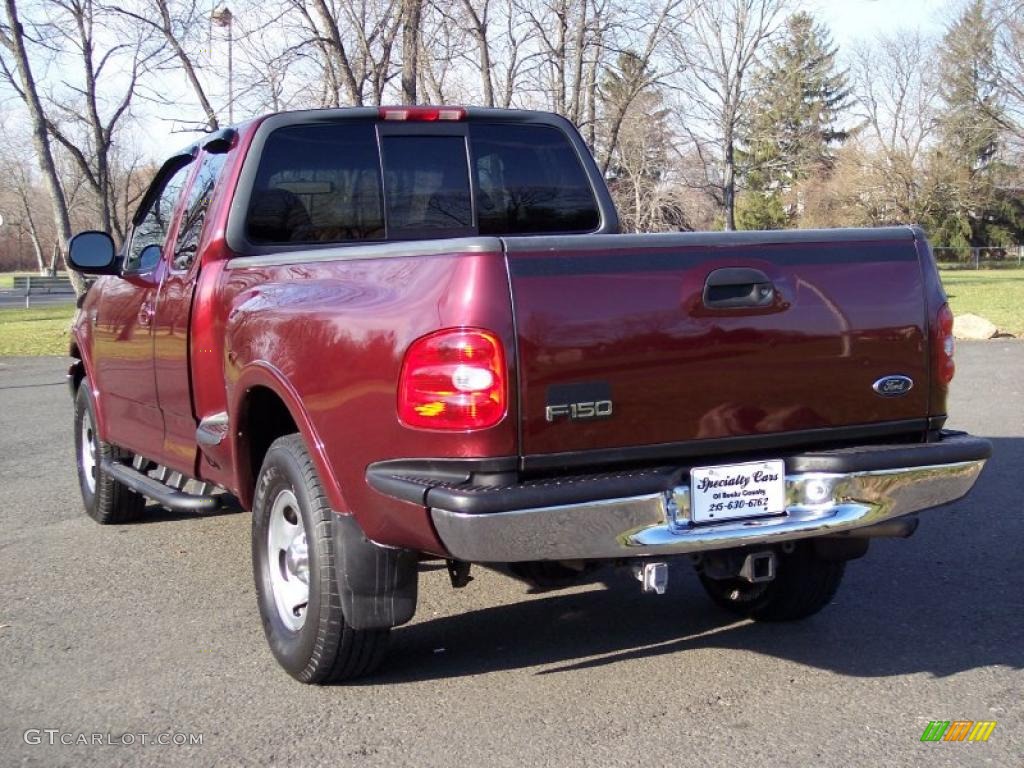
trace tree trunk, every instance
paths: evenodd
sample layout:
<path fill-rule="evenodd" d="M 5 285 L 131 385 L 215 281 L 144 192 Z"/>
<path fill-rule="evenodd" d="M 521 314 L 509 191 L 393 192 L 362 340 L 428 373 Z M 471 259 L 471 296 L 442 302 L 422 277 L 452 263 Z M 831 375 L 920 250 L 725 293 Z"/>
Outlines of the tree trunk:
<path fill-rule="evenodd" d="M 93 63 L 93 51 L 94 45 L 90 3 L 86 2 L 79 6 L 73 6 L 73 13 L 78 30 L 85 83 L 85 98 L 89 128 L 92 135 L 96 166 L 94 175 L 95 191 L 100 208 L 101 229 L 109 234 L 111 229 L 110 181 L 109 158 L 110 138 L 105 130 L 99 114 L 96 73 Z"/>
<path fill-rule="evenodd" d="M 599 98 L 598 69 L 598 62 L 602 54 L 603 43 L 599 40 L 595 46 L 596 50 L 592 59 L 587 66 L 586 88 L 587 92 L 587 113 L 584 134 L 586 142 L 592 153 L 596 151 L 597 125 L 597 106 Z"/>
<path fill-rule="evenodd" d="M 170 31 L 165 32 L 165 37 L 172 48 L 181 65 L 206 117 L 208 130 L 215 131 L 219 129 L 219 122 L 212 106 L 199 79 L 195 69 L 189 57 Z M 161 5 L 166 9 L 166 4 Z"/>
<path fill-rule="evenodd" d="M 735 231 L 735 164 L 733 131 L 731 127 L 727 127 L 725 132 L 724 141 L 723 195 L 724 219 L 724 230 L 729 231 Z"/>
<path fill-rule="evenodd" d="M 41 276 L 47 273 L 47 266 L 40 241 L 39 234 L 30 211 L 26 206 L 25 212 L 26 216 L 26 222 L 28 225 L 30 238 L 37 265 L 37 270 Z"/>
<path fill-rule="evenodd" d="M 418 61 L 420 21 L 422 6 L 422 0 L 403 0 L 403 28 L 402 73 L 401 81 L 402 91 L 402 103 L 412 105 L 417 103 Z"/>
<path fill-rule="evenodd" d="M 495 97 L 491 70 L 492 66 L 489 46 L 488 31 L 489 0 L 483 6 L 482 16 L 477 13 L 470 0 L 462 0 L 462 5 L 472 22 L 472 33 L 477 42 L 482 91 L 485 107 L 495 107 Z"/>
<path fill-rule="evenodd" d="M 580 17 L 575 20 L 576 27 L 573 42 L 572 80 L 570 100 L 567 117 L 577 126 L 581 122 L 583 110 L 583 82 L 585 54 L 588 45 L 587 34 L 587 18 L 588 2 L 583 2 L 580 6 Z"/>
<path fill-rule="evenodd" d="M 332 55 L 332 67 L 335 71 L 335 77 L 339 74 L 343 78 L 345 90 L 350 101 L 349 106 L 363 106 L 364 102 L 363 91 L 355 76 L 350 59 L 344 45 L 337 20 L 325 0 L 313 0 L 314 7 L 328 33 Z M 314 23 L 313 28 L 314 33 L 320 35 Z"/>
<path fill-rule="evenodd" d="M 71 235 L 71 225 L 66 201 L 54 160 L 46 123 L 46 119 L 39 97 L 35 80 L 25 45 L 24 31 L 17 14 L 16 0 L 4 0 L 10 29 L 9 38 L 4 41 L 15 56 L 18 73 L 21 81 L 23 97 L 30 117 L 33 145 L 42 174 L 51 198 L 52 211 L 58 238 L 58 244 L 69 242 Z M 77 295 L 85 292 L 85 284 L 81 275 L 69 269 L 72 284 Z M 66 253 L 60 249 L 66 262 Z"/>

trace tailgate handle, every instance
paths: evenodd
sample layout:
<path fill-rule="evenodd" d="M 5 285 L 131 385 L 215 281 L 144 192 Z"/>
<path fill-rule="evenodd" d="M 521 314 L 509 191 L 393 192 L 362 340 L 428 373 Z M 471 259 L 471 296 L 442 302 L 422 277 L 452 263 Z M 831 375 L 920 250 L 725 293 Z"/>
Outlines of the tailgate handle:
<path fill-rule="evenodd" d="M 719 268 L 709 274 L 704 285 L 703 298 L 704 305 L 709 308 L 723 309 L 734 308 L 766 307 L 772 305 L 775 297 L 775 286 L 764 272 L 751 268 Z"/>

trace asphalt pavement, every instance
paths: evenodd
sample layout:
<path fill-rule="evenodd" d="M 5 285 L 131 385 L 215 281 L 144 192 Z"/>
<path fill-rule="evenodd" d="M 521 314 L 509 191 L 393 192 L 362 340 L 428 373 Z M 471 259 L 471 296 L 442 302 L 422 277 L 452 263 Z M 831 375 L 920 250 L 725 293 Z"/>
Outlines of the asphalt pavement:
<path fill-rule="evenodd" d="M 819 766 L 1024 765 L 1024 383 L 1024 342 L 960 343 L 950 425 L 993 438 L 996 454 L 969 499 L 923 515 L 918 533 L 909 540 L 876 542 L 866 558 L 852 563 L 834 603 L 809 621 L 778 626 L 736 621 L 709 603 L 687 565 L 674 567 L 666 596 L 644 595 L 627 573 L 609 572 L 598 582 L 563 592 L 531 594 L 520 582 L 481 568 L 466 589 L 451 590 L 445 570 L 431 566 L 422 573 L 420 607 L 412 623 L 394 631 L 389 659 L 379 676 L 353 685 L 316 688 L 299 685 L 277 667 L 262 638 L 250 568 L 248 513 L 182 517 L 153 507 L 143 523 L 101 528 L 82 513 L 72 457 L 71 409 L 60 358 L 0 360 L 0 765 L 229 765 L 602 766 L 625 765 Z M 921 743 L 922 732 L 931 720 L 995 720 L 997 725 L 986 743 Z"/>

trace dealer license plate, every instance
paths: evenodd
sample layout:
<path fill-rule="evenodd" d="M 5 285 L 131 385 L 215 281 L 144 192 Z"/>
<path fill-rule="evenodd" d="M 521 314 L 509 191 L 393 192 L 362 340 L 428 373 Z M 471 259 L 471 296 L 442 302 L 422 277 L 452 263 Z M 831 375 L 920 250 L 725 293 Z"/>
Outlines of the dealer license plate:
<path fill-rule="evenodd" d="M 783 460 L 768 461 L 695 468 L 691 470 L 690 500 L 691 504 L 691 518 L 694 523 L 707 523 L 736 519 L 781 514 L 785 512 L 785 470 Z"/>

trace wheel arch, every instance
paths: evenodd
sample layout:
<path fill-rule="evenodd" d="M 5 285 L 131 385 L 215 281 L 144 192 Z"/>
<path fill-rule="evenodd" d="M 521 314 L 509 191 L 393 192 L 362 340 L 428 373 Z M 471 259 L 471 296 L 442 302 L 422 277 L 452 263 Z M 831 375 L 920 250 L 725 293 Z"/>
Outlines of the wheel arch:
<path fill-rule="evenodd" d="M 68 353 L 72 360 L 67 372 L 67 379 L 72 401 L 76 396 L 83 379 L 88 378 L 92 387 L 92 400 L 97 432 L 101 440 L 106 440 L 107 435 L 104 402 L 96 383 L 96 379 L 92 372 L 93 368 L 87 352 L 87 347 L 80 344 L 76 337 L 69 344 Z"/>
<path fill-rule="evenodd" d="M 68 355 L 72 358 L 72 362 L 69 367 L 67 375 L 69 388 L 73 398 L 81 382 L 86 377 L 86 371 L 83 357 L 77 342 L 72 341 L 69 346 Z"/>
<path fill-rule="evenodd" d="M 278 437 L 297 432 L 301 435 L 312 458 L 331 506 L 337 511 L 344 512 L 348 510 L 335 473 L 327 459 L 325 447 L 297 392 L 282 372 L 268 363 L 257 362 L 245 367 L 235 385 L 236 395 L 232 409 L 230 422 L 233 427 L 233 456 L 239 500 L 245 508 L 251 508 L 259 469 L 270 446 Z"/>

